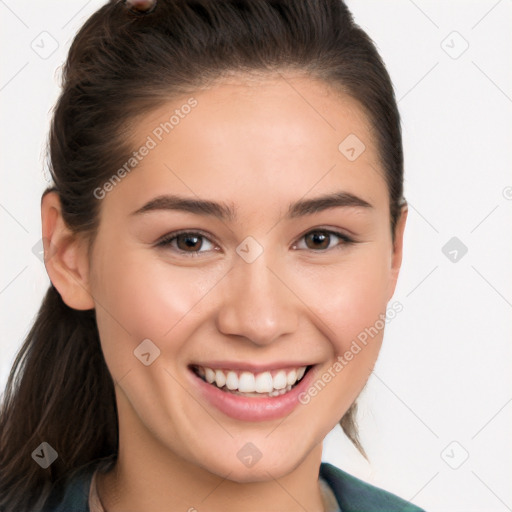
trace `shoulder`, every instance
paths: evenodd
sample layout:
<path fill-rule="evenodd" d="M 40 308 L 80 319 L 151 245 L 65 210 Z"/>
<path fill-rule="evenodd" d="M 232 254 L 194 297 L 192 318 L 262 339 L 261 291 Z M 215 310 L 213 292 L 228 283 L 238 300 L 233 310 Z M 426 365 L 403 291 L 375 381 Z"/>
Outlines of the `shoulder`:
<path fill-rule="evenodd" d="M 342 512 L 425 512 L 424 510 L 401 498 L 385 490 L 372 485 L 357 478 L 331 464 L 323 462 L 320 468 L 320 475 L 329 485 L 333 491 L 337 499 Z"/>
<path fill-rule="evenodd" d="M 105 459 L 96 459 L 81 466 L 60 480 L 54 483 L 50 496 L 46 501 L 42 512 L 89 512 L 89 494 L 92 477 L 96 469 L 100 466 L 110 463 L 111 459 L 107 458 Z"/>

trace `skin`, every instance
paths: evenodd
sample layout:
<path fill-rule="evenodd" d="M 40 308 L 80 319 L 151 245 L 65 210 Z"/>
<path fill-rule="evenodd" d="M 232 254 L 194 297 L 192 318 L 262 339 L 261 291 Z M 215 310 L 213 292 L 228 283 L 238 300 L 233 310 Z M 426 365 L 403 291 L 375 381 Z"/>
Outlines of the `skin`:
<path fill-rule="evenodd" d="M 255 362 L 306 361 L 317 365 L 317 377 L 329 369 L 363 329 L 374 325 L 394 293 L 402 256 L 402 242 L 407 212 L 404 207 L 392 243 L 388 193 L 369 125 L 358 103 L 312 79 L 290 75 L 254 82 L 232 79 L 193 95 L 199 103 L 101 202 L 100 226 L 89 258 L 86 239 L 72 233 L 63 222 L 56 193 L 46 194 L 42 203 L 43 236 L 59 249 L 46 263 L 49 276 L 67 304 L 77 309 L 95 308 L 103 353 L 116 385 L 120 442 L 119 458 L 115 469 L 98 479 L 98 492 L 107 512 L 155 510 L 266 511 L 323 510 L 318 480 L 323 438 L 334 427 L 364 387 L 382 346 L 382 330 L 306 405 L 299 405 L 284 419 L 249 422 L 231 418 L 209 404 L 190 385 L 189 363 L 218 360 Z M 185 212 L 155 211 L 136 216 L 129 214 L 164 192 L 225 202 L 236 207 L 237 219 L 233 222 Z M 334 208 L 286 221 L 287 204 L 340 190 L 350 192 L 371 204 L 372 208 L 348 207 Z M 179 254 L 176 243 L 160 248 L 154 245 L 162 236 L 180 229 L 201 230 L 210 235 L 196 246 L 197 257 Z M 188 99 L 173 101 L 142 118 L 137 124 L 133 149 L 140 147 L 155 127 Z M 367 149 L 352 163 L 337 148 L 348 134 L 356 133 Z M 142 365 L 132 352 L 147 337 L 162 351 L 150 366 Z M 263 247 L 263 253 L 252 263 L 245 262 L 235 250 L 250 235 Z M 333 235 L 324 243 L 306 241 L 306 234 L 327 229 L 350 234 L 357 243 L 348 244 Z M 249 441 L 263 454 L 257 464 L 248 469 L 237 457 L 237 452 Z"/>

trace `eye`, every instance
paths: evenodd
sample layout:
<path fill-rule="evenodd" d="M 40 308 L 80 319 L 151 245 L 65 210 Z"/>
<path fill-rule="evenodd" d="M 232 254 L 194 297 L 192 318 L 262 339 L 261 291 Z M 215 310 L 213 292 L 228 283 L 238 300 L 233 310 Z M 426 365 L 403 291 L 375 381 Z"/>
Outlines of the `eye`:
<path fill-rule="evenodd" d="M 315 229 L 305 234 L 301 239 L 304 239 L 306 245 L 305 249 L 320 252 L 325 252 L 328 250 L 345 245 L 355 243 L 352 239 L 343 233 L 324 229 Z M 304 249 L 304 247 L 299 247 L 297 243 L 292 247 L 295 248 Z M 332 242 L 336 242 L 336 238 L 339 241 L 333 245 Z"/>
<path fill-rule="evenodd" d="M 170 248 L 179 254 L 194 256 L 214 250 L 218 250 L 218 247 L 212 243 L 206 235 L 198 231 L 178 231 L 166 235 L 156 242 L 155 246 L 159 247 Z M 300 238 L 305 240 L 306 247 L 294 244 L 292 249 L 309 250 L 316 252 L 322 252 L 346 245 L 354 243 L 352 239 L 343 233 L 325 229 L 315 229 L 305 234 Z"/>
<path fill-rule="evenodd" d="M 186 231 L 180 231 L 167 234 L 154 244 L 158 247 L 169 247 L 182 254 L 189 254 L 194 256 L 204 252 L 208 252 L 215 249 L 214 245 L 202 232 Z M 206 245 L 206 250 L 200 251 L 205 247 Z"/>

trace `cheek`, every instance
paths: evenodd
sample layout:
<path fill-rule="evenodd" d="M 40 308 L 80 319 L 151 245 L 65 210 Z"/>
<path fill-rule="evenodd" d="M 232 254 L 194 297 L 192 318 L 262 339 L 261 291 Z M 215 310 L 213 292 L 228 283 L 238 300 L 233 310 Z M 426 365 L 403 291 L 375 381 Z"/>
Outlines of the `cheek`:
<path fill-rule="evenodd" d="M 324 326 L 324 333 L 330 341 L 336 354 L 340 354 L 348 350 L 351 342 L 378 322 L 381 314 L 385 314 L 390 274 L 390 262 L 384 250 L 377 246 L 369 250 L 361 251 L 341 264 L 335 266 L 327 267 L 316 275 L 312 275 L 308 282 L 304 284 L 304 292 L 318 317 Z"/>
<path fill-rule="evenodd" d="M 190 335 L 194 326 L 194 318 L 199 312 L 199 304 L 213 284 L 213 276 L 191 280 L 191 269 L 174 267 L 143 254 L 124 252 L 120 249 L 117 253 L 117 258 L 103 257 L 101 268 L 95 268 L 95 274 L 93 294 L 96 301 L 97 321 L 105 359 L 113 376 L 117 378 L 141 363 L 135 359 L 134 352 L 144 340 L 149 339 L 159 349 L 163 359 L 177 361 L 183 344 L 179 340 L 186 340 Z"/>
<path fill-rule="evenodd" d="M 308 408 L 312 416 L 322 416 L 326 418 L 327 431 L 339 421 L 360 393 L 368 379 L 379 353 L 384 333 L 389 275 L 389 261 L 381 251 L 367 252 L 324 274 L 323 286 L 316 284 L 315 293 L 310 295 L 311 304 L 319 305 L 313 309 L 317 317 L 322 320 L 323 331 L 331 346 L 331 357 L 318 371 L 312 384 L 301 398 L 302 403 Z"/>

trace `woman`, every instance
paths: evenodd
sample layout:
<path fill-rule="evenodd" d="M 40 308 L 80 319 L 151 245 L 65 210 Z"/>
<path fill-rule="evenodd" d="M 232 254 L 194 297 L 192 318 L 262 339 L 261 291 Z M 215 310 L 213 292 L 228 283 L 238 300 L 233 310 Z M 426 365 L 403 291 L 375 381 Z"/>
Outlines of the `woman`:
<path fill-rule="evenodd" d="M 356 400 L 373 368 L 381 346 L 388 303 L 393 295 L 400 267 L 407 208 L 403 196 L 403 160 L 399 117 L 390 79 L 372 41 L 355 23 L 341 0 L 207 2 L 145 1 L 126 3 L 111 1 L 89 18 L 73 41 L 64 71 L 63 90 L 55 109 L 49 141 L 53 185 L 42 196 L 42 217 L 45 263 L 52 284 L 10 374 L 0 418 L 0 507 L 6 512 L 25 510 L 106 512 L 195 510 L 294 511 L 419 511 L 415 505 L 321 461 L 322 441 L 337 422 L 364 456 L 355 425 Z"/>

